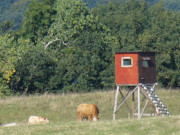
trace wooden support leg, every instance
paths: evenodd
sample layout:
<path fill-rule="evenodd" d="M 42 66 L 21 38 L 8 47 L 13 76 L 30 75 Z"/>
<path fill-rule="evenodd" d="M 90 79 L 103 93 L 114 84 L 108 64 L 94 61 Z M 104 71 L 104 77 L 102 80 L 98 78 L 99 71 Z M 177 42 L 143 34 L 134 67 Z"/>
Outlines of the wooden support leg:
<path fill-rule="evenodd" d="M 141 117 L 140 104 L 140 86 L 138 86 L 138 95 L 137 93 L 138 99 L 138 119 L 142 118 Z"/>
<path fill-rule="evenodd" d="M 134 99 L 135 93 L 133 91 L 132 96 L 132 117 L 134 117 L 135 109 L 135 97 Z"/>
<path fill-rule="evenodd" d="M 143 116 L 143 114 L 147 106 L 148 102 L 148 100 L 146 100 L 146 102 L 142 111 L 141 116 Z"/>
<path fill-rule="evenodd" d="M 117 107 L 117 103 L 119 90 L 119 86 L 117 86 L 116 91 L 115 98 L 114 109 L 113 116 L 113 120 L 115 120 L 116 111 Z"/>

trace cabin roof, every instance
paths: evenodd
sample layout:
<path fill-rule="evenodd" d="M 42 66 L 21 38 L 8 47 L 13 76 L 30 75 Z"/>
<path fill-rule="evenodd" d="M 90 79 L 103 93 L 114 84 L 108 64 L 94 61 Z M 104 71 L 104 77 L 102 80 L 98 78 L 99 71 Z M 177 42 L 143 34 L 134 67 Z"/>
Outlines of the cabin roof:
<path fill-rule="evenodd" d="M 140 54 L 145 53 L 143 54 L 148 53 L 154 53 L 155 55 L 155 52 L 151 51 L 145 51 L 147 52 L 143 51 L 118 51 L 114 53 L 117 54 Z"/>

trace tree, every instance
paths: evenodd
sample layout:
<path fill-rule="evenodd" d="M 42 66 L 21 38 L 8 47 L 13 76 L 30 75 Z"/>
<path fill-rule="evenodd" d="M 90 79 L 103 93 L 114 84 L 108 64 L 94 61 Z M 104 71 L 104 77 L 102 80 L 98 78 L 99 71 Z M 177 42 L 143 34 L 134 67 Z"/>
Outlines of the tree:
<path fill-rule="evenodd" d="M 56 69 L 57 74 L 51 82 L 56 82 L 57 86 L 54 86 L 54 89 L 58 87 L 63 89 L 65 91 L 78 91 L 83 89 L 90 90 L 100 88 L 104 88 L 105 80 L 100 76 L 106 75 L 102 73 L 113 63 L 112 59 L 113 55 L 113 48 L 112 44 L 116 44 L 116 38 L 110 36 L 108 28 L 103 25 L 99 22 L 98 18 L 92 15 L 90 11 L 82 1 L 78 0 L 57 0 L 57 17 L 55 21 L 51 26 L 49 30 L 49 34 L 42 42 L 44 46 L 46 53 L 49 53 L 57 59 L 58 63 L 57 70 Z M 107 76 L 110 78 L 112 77 L 112 73 L 111 76 Z M 112 82 L 114 81 L 112 78 Z"/>
<path fill-rule="evenodd" d="M 151 35 L 154 35 L 153 42 L 150 44 L 153 45 L 157 52 L 157 76 L 159 81 L 163 86 L 168 87 L 179 87 L 180 77 L 179 79 L 180 74 L 179 69 L 180 64 L 179 59 L 179 54 L 180 50 L 179 41 L 180 29 L 179 31 L 180 21 L 180 14 L 178 13 L 169 11 L 164 9 L 162 5 L 158 4 L 151 8 L 150 13 L 152 17 L 151 31 Z"/>
<path fill-rule="evenodd" d="M 13 26 L 14 22 L 12 21 L 4 21 L 2 24 L 1 22 L 0 29 L 2 33 L 6 33 L 7 31 L 11 30 L 11 29 Z"/>
<path fill-rule="evenodd" d="M 32 46 L 29 50 L 22 55 L 22 57 L 15 65 L 16 72 L 14 74 L 10 82 L 10 87 L 15 93 L 17 92 L 26 94 L 29 93 L 43 93 L 49 90 L 49 81 L 52 75 L 54 75 L 54 70 L 55 64 L 54 62 L 49 55 L 47 55 L 41 47 L 36 46 Z"/>
<path fill-rule="evenodd" d="M 38 39 L 41 38 L 43 38 L 43 36 L 47 35 L 47 32 L 50 26 L 54 20 L 54 17 L 56 13 L 57 12 L 53 9 L 53 5 L 56 0 L 44 0 L 46 1 L 41 0 L 40 2 L 36 0 L 33 0 L 29 5 L 29 7 L 27 11 L 25 13 L 24 18 L 22 24 L 22 34 L 25 38 L 29 39 L 36 44 Z"/>
<path fill-rule="evenodd" d="M 11 34 L 7 34 L 4 36 L 0 36 L 0 71 L 0 85 L 1 83 L 0 92 L 0 96 L 8 95 L 13 93 L 9 88 L 9 84 L 13 76 L 16 72 L 15 63 L 16 63 L 22 58 L 21 55 L 26 51 L 28 51 L 28 47 L 31 45 L 28 40 L 19 39 L 18 41 L 15 41 L 13 36 L 9 35 Z"/>

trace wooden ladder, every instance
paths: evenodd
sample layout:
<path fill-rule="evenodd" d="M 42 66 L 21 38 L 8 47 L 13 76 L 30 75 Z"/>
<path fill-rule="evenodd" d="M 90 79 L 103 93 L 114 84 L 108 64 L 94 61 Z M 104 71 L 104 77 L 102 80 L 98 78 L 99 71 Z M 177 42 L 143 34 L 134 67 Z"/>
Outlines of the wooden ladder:
<path fill-rule="evenodd" d="M 167 108 L 160 99 L 155 92 L 155 85 L 149 84 L 142 84 L 142 89 L 141 91 L 142 93 L 148 100 L 149 101 L 151 102 L 153 109 L 157 115 L 162 116 L 170 116 L 170 114 L 168 110 L 167 109 Z"/>

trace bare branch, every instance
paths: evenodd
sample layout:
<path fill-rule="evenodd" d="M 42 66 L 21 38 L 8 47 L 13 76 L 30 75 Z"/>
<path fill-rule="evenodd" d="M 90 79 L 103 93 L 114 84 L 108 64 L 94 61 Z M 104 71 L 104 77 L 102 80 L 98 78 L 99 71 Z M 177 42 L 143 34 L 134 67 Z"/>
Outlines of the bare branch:
<path fill-rule="evenodd" d="M 64 41 L 61 42 L 67 47 L 70 48 L 70 47 L 68 43 L 64 43 Z"/>
<path fill-rule="evenodd" d="M 45 51 L 47 47 L 54 42 L 61 40 L 57 38 L 53 40 L 48 42 L 45 47 Z"/>

